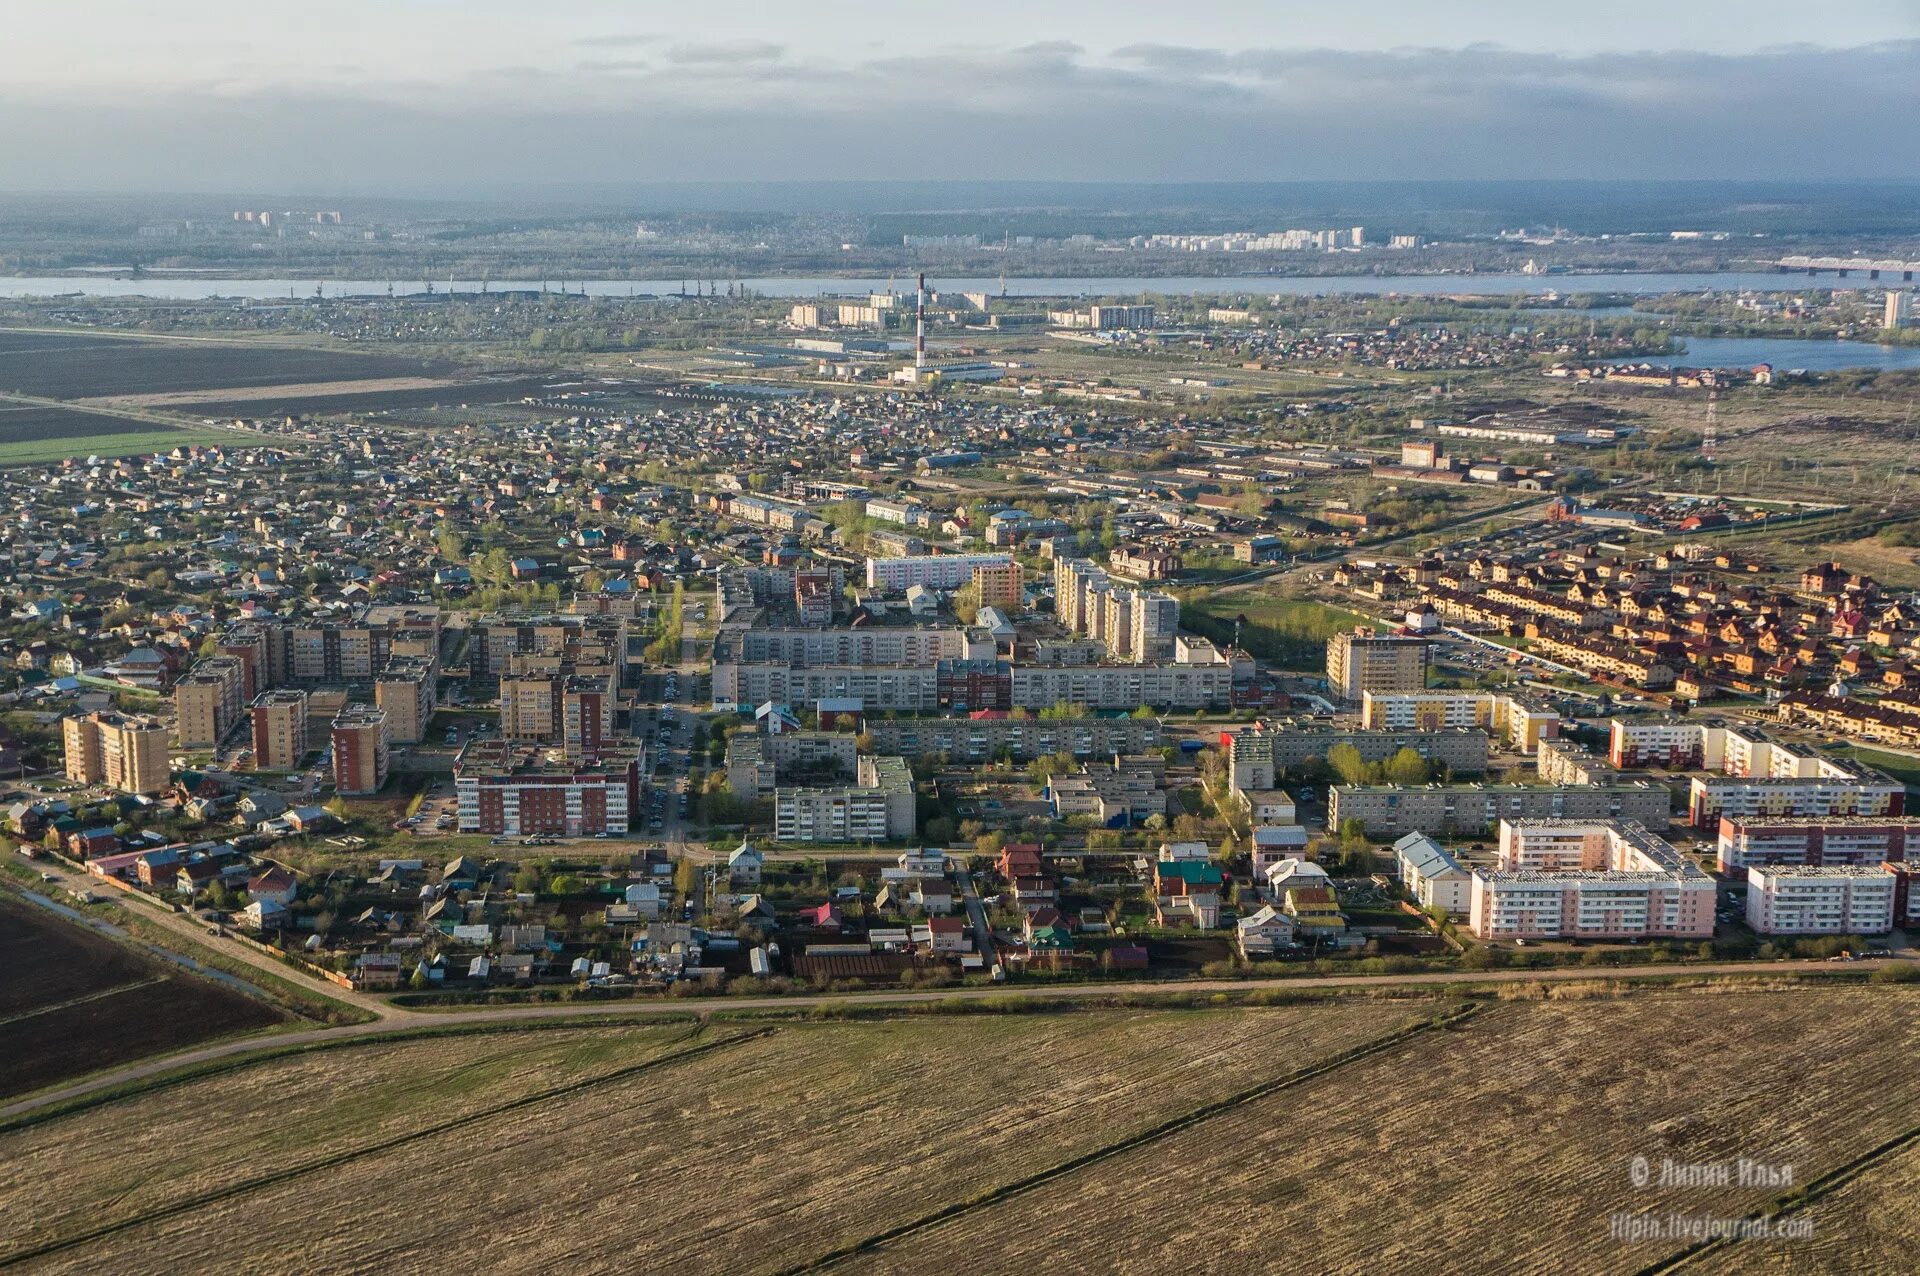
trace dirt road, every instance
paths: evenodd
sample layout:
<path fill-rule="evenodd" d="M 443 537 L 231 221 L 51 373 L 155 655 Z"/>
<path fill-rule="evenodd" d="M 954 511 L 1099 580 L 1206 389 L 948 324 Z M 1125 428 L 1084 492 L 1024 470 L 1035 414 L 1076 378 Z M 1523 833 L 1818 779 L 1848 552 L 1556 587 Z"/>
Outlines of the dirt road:
<path fill-rule="evenodd" d="M 1309 990 L 1610 980 L 1622 982 L 1680 976 L 1804 974 L 1833 968 L 1823 961 L 1739 962 L 1653 965 L 1624 969 L 1569 968 L 1535 971 L 1412 974 L 1383 976 L 1337 975 L 1244 980 L 1144 981 L 1121 983 L 972 988 L 772 997 L 610 1002 L 544 1006 L 512 1006 L 439 1012 L 391 1008 L 387 1018 L 359 1025 L 267 1035 L 206 1046 L 122 1068 L 0 1106 L 1 1121 L 66 1100 L 168 1072 L 177 1068 L 313 1043 L 371 1039 L 430 1028 L 604 1018 L 612 1020 L 741 1011 L 798 1011 L 821 1006 L 884 1007 L 1014 996 L 1046 1000 L 1108 997 L 1121 994 L 1241 992 L 1269 988 Z M 1880 963 L 1862 962 L 1849 969 L 1872 968 Z"/>

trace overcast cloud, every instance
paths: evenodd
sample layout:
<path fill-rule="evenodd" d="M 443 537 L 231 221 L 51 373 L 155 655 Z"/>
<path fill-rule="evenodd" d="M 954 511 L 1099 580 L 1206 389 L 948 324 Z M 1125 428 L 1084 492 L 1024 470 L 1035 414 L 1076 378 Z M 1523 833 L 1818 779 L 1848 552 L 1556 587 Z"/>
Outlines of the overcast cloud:
<path fill-rule="evenodd" d="M 1853 47 L 1558 51 L 1481 42 L 1427 47 L 1288 47 L 1275 40 L 1150 39 L 1097 45 L 1090 36 L 990 43 L 1006 25 L 967 27 L 979 43 L 844 40 L 822 49 L 815 33 L 714 24 L 708 32 L 636 22 L 596 34 L 551 33 L 515 58 L 432 61 L 377 73 L 332 45 L 291 73 L 214 41 L 187 77 L 120 77 L 62 93 L 0 74 L 0 180 L 13 189 L 301 190 L 405 194 L 482 192 L 492 183 L 779 179 L 985 178 L 1143 181 L 1440 178 L 1920 177 L 1920 37 Z M 1204 26 L 1161 23 L 1196 38 Z"/>

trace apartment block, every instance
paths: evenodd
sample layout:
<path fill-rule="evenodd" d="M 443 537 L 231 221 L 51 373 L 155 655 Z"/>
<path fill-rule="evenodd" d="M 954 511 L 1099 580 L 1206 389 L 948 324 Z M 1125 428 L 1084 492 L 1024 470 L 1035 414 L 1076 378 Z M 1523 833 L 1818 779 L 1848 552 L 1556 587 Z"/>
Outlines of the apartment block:
<path fill-rule="evenodd" d="M 511 673 L 500 680 L 500 717 L 502 738 L 509 743 L 536 743 L 561 746 L 569 757 L 591 757 L 613 742 L 616 699 L 610 675 L 560 672 Z"/>
<path fill-rule="evenodd" d="M 1690 782 L 1689 821 L 1698 828 L 1716 828 L 1722 818 L 1749 819 L 1764 818 L 1828 819 L 1838 817 L 1898 817 L 1904 813 L 1905 790 L 1903 784 L 1879 773 L 1839 759 L 1823 759 L 1834 767 L 1829 774 L 1805 778 L 1777 778 L 1693 777 Z"/>
<path fill-rule="evenodd" d="M 934 522 L 933 512 L 920 503 L 911 501 L 898 501 L 875 498 L 867 501 L 864 508 L 868 517 L 905 527 L 918 528 L 930 528 Z"/>
<path fill-rule="evenodd" d="M 629 744 L 604 750 L 592 760 L 570 759 L 557 750 L 493 740 L 473 740 L 463 750 L 454 767 L 458 825 L 462 832 L 502 835 L 547 835 L 576 837 L 625 833 L 638 806 L 645 752 L 639 745 Z"/>
<path fill-rule="evenodd" d="M 1782 865 L 1748 867 L 1746 920 L 1757 933 L 1777 935 L 1878 935 L 1893 929 L 1897 875 L 1882 865 Z"/>
<path fill-rule="evenodd" d="M 941 709 L 938 669 L 935 664 L 797 666 L 782 662 L 715 664 L 711 692 L 716 705 L 756 706 L 771 701 L 787 704 L 806 704 L 825 699 L 858 699 L 866 710 L 929 713 Z"/>
<path fill-rule="evenodd" d="M 1756 866 L 1857 866 L 1906 861 L 1910 849 L 1920 854 L 1920 818 L 1847 817 L 1819 820 L 1788 818 L 1739 818 L 1724 816 L 1719 820 L 1717 848 L 1718 866 L 1722 871 L 1732 872 Z"/>
<path fill-rule="evenodd" d="M 1156 592 L 1137 592 L 1132 605 L 1127 653 L 1134 660 L 1144 662 L 1166 661 L 1172 657 L 1178 632 L 1180 610 L 1178 600 L 1169 595 Z"/>
<path fill-rule="evenodd" d="M 1220 738 L 1227 751 L 1229 787 L 1236 790 L 1269 790 L 1277 787 L 1277 775 L 1284 767 L 1275 760 L 1275 739 L 1278 733 L 1264 729 L 1259 723 L 1245 729 L 1222 733 Z"/>
<path fill-rule="evenodd" d="M 1078 716 L 1063 718 L 1042 718 L 1027 714 L 1020 717 L 895 719 L 871 721 L 867 728 L 877 754 L 911 757 L 927 754 L 944 754 L 958 762 L 982 762 L 1006 755 L 1020 762 L 1065 751 L 1080 757 L 1141 753 L 1160 747 L 1166 738 L 1160 718 Z"/>
<path fill-rule="evenodd" d="M 1549 784 L 1569 785 L 1615 784 L 1619 782 L 1620 772 L 1606 760 L 1571 739 L 1547 738 L 1541 740 L 1536 751 L 1536 771 L 1542 781 Z"/>
<path fill-rule="evenodd" d="M 1408 833 L 1480 835 L 1501 820 L 1561 819 L 1630 821 L 1663 830 L 1670 825 L 1671 794 L 1665 786 L 1641 782 L 1601 786 L 1554 786 L 1516 785 L 1337 786 L 1330 790 L 1329 826 L 1336 828 L 1350 819 L 1362 821 L 1371 836 L 1397 836 Z"/>
<path fill-rule="evenodd" d="M 1296 768 L 1313 758 L 1324 760 L 1332 749 L 1343 744 L 1354 748 L 1364 762 L 1386 761 L 1403 749 L 1411 749 L 1432 764 L 1445 764 L 1454 775 L 1473 775 L 1486 771 L 1490 738 L 1484 730 L 1471 727 L 1428 729 L 1349 729 L 1303 720 L 1298 725 L 1282 720 L 1221 733 L 1220 740 L 1232 761 L 1246 755 L 1258 768 L 1251 777 L 1270 776 L 1268 783 L 1240 785 L 1244 787 L 1270 787 L 1280 770 Z"/>
<path fill-rule="evenodd" d="M 1019 611 L 1023 601 L 1023 567 L 1015 561 L 1004 564 L 980 564 L 973 569 L 972 582 L 978 590 L 982 607 L 995 607 L 1010 615 Z"/>
<path fill-rule="evenodd" d="M 715 641 L 714 663 L 786 663 L 798 666 L 931 664 L 938 660 L 994 656 L 992 642 L 976 639 L 961 627 L 932 625 L 904 627 L 816 628 L 730 625 L 722 628 Z"/>
<path fill-rule="evenodd" d="M 1226 707 L 1231 701 L 1232 671 L 1225 659 L 1210 648 L 1188 648 L 1197 659 L 1154 664 L 1123 664 L 1077 667 L 1014 666 L 1011 676 L 1013 706 L 1036 710 L 1064 702 L 1092 709 L 1136 709 L 1142 706 L 1184 709 Z"/>
<path fill-rule="evenodd" d="M 835 591 L 832 572 L 820 570 L 802 570 L 795 572 L 793 599 L 796 617 L 801 625 L 826 626 L 832 621 Z"/>
<path fill-rule="evenodd" d="M 749 798 L 772 795 L 781 776 L 797 770 L 835 771 L 850 777 L 857 773 L 858 757 L 856 736 L 845 732 L 796 730 L 767 734 L 740 731 L 727 739 L 726 770 L 729 786 L 736 795 Z"/>
<path fill-rule="evenodd" d="M 152 718 L 105 712 L 95 712 L 63 719 L 62 727 L 65 749 L 65 777 L 78 783 L 103 785 L 125 793 L 154 794 L 166 788 L 170 778 L 168 738 L 165 728 Z"/>
<path fill-rule="evenodd" d="M 230 656 L 214 656 L 201 659 L 176 682 L 174 689 L 177 741 L 182 748 L 199 749 L 216 747 L 239 721 L 245 705 L 246 667 L 240 659 Z"/>
<path fill-rule="evenodd" d="M 1418 691 L 1425 686 L 1428 658 L 1428 643 L 1424 639 L 1359 631 L 1337 634 L 1328 642 L 1326 669 L 1330 692 L 1341 700 L 1359 702 L 1367 692 L 1398 693 Z"/>
<path fill-rule="evenodd" d="M 1709 730 L 1700 724 L 1678 720 L 1614 718 L 1611 723 L 1608 759 L 1613 766 L 1624 769 L 1659 767 L 1675 770 L 1703 769 L 1705 741 Z"/>
<path fill-rule="evenodd" d="M 846 842 L 881 841 L 912 837 L 917 829 L 916 798 L 911 774 L 903 758 L 863 756 L 858 761 L 856 785 L 836 787 L 781 787 L 775 791 L 775 837 L 786 842 Z"/>
<path fill-rule="evenodd" d="M 419 743 L 426 738 L 429 724 L 436 707 L 437 670 L 433 660 L 425 656 L 395 654 L 375 682 L 375 704 L 387 715 L 392 742 L 399 744 Z"/>
<path fill-rule="evenodd" d="M 868 558 L 865 583 L 871 588 L 878 588 L 901 594 L 912 585 L 922 585 L 935 589 L 952 590 L 970 582 L 976 567 L 1005 567 L 1013 562 L 1011 555 L 1004 553 L 952 554 L 887 558 Z"/>
<path fill-rule="evenodd" d="M 1824 820 L 1841 817 L 1886 818 L 1904 814 L 1904 786 L 1884 774 L 1853 761 L 1777 740 L 1753 728 L 1670 720 L 1616 721 L 1612 723 L 1609 756 L 1615 765 L 1662 765 L 1706 771 L 1690 779 L 1689 821 L 1699 828 L 1716 828 L 1724 816 L 1746 821 L 1758 818 Z"/>
<path fill-rule="evenodd" d="M 331 725 L 331 742 L 336 792 L 345 795 L 370 795 L 378 792 L 387 780 L 389 771 L 389 745 L 386 715 L 376 707 L 349 705 L 336 716 Z"/>
<path fill-rule="evenodd" d="M 1135 590 L 1115 584 L 1104 569 L 1084 558 L 1056 559 L 1054 577 L 1056 615 L 1067 629 L 1102 643 L 1117 658 L 1145 663 L 1163 661 L 1176 656 L 1178 650 L 1179 602 L 1172 596 L 1155 591 Z"/>
<path fill-rule="evenodd" d="M 1665 841 L 1633 821 L 1523 820 L 1502 822 L 1497 868 L 1473 871 L 1469 912 L 1471 931 L 1482 940 L 1628 939 L 1651 938 L 1702 939 L 1712 936 L 1716 883 Z"/>
<path fill-rule="evenodd" d="M 1536 753 L 1541 741 L 1558 736 L 1559 714 L 1511 694 L 1455 691 L 1366 692 L 1360 695 L 1363 725 L 1374 730 L 1428 730 L 1480 728 L 1502 739 L 1519 752 Z"/>
<path fill-rule="evenodd" d="M 308 698 L 306 691 L 294 688 L 280 688 L 263 692 L 253 700 L 251 708 L 252 743 L 255 768 L 269 771 L 291 771 L 299 767 L 307 752 Z"/>

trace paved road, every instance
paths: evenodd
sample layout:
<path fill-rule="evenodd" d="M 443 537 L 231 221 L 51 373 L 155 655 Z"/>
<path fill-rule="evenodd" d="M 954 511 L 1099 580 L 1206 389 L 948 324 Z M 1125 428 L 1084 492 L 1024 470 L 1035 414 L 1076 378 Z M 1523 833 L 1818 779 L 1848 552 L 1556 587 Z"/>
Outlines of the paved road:
<path fill-rule="evenodd" d="M 804 996 L 607 1002 L 588 1004 L 498 1007 L 440 1012 L 400 1010 L 386 1019 L 358 1025 L 251 1037 L 203 1047 L 133 1065 L 0 1106 L 1 1121 L 59 1102 L 167 1072 L 179 1067 L 320 1042 L 372 1039 L 432 1027 L 609 1017 L 635 1019 L 726 1011 L 796 1011 L 819 1006 L 892 1006 L 1013 996 L 1037 999 L 1073 999 L 1144 993 L 1180 994 L 1245 991 L 1264 988 L 1323 990 L 1366 987 L 1649 979 L 1678 975 L 1696 976 L 1801 973 L 1831 969 L 1826 962 L 1806 960 L 1765 963 L 1741 962 L 1654 965 L 1629 968 L 1561 968 L 1548 970 L 1410 974 L 1389 976 L 1333 975 L 1244 980 L 1140 981 L 1120 983 L 989 987 Z M 1882 963 L 1862 961 L 1856 965 L 1870 969 Z"/>

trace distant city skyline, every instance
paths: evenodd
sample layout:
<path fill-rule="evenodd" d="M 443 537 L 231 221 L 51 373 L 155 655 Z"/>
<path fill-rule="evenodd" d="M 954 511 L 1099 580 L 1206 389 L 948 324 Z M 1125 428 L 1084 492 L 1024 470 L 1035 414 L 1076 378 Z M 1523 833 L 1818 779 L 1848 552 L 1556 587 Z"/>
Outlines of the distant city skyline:
<path fill-rule="evenodd" d="M 1445 6 L 1386 1 L 1357 12 L 1305 5 L 1199 0 L 1178 7 L 1121 0 L 1096 6 L 984 0 L 958 8 L 851 0 L 805 6 L 758 2 L 709 7 L 582 3 L 548 14 L 517 3 L 343 0 L 322 10 L 155 7 L 121 0 L 86 0 L 13 14 L 0 60 L 0 182 L 13 190 L 274 190 L 393 194 L 480 193 L 494 183 L 929 178 L 1176 181 L 1431 178 L 1920 178 L 1920 139 L 1897 125 L 1920 109 L 1920 7 L 1909 0 L 1664 4 L 1638 0 L 1581 13 L 1508 2 Z"/>

